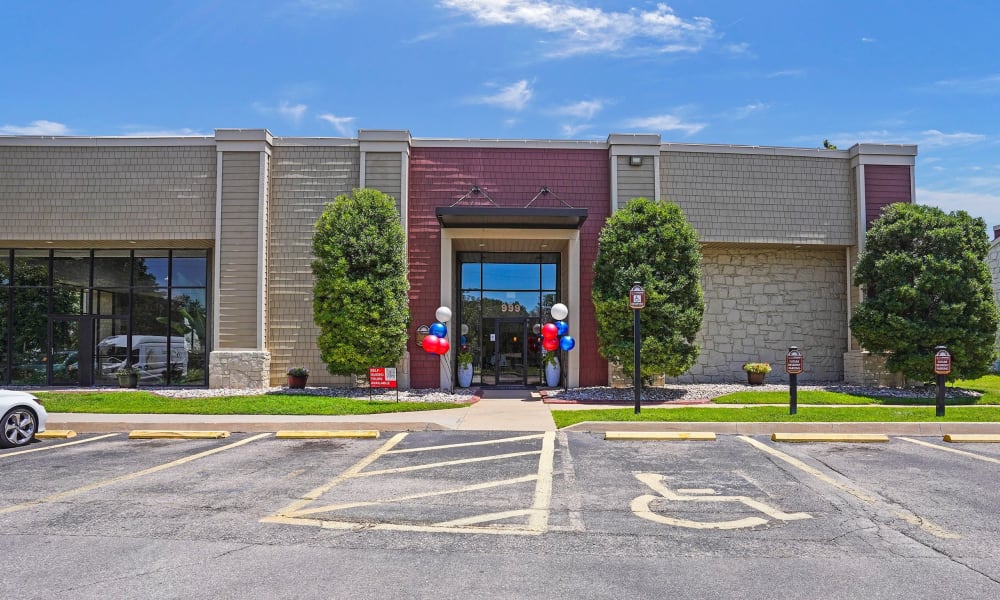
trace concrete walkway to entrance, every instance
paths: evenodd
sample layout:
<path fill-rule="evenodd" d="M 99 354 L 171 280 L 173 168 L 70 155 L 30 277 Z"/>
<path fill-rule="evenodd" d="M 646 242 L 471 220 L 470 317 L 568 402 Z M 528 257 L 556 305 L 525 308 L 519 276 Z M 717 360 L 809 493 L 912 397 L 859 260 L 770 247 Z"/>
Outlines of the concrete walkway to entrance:
<path fill-rule="evenodd" d="M 483 390 L 479 401 L 470 407 L 459 423 L 457 429 L 471 431 L 494 430 L 500 429 L 510 431 L 555 431 L 556 427 L 549 408 L 543 403 L 540 397 L 529 390 Z"/>

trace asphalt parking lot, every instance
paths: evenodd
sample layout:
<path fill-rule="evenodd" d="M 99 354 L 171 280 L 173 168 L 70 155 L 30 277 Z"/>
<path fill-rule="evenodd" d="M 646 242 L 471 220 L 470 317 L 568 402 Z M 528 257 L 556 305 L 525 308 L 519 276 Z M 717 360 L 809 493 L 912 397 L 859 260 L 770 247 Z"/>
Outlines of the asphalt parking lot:
<path fill-rule="evenodd" d="M 485 597 L 535 596 L 558 590 L 562 596 L 614 597 L 626 590 L 645 595 L 673 590 L 685 597 L 760 597 L 782 585 L 780 597 L 923 597 L 934 593 L 956 598 L 1000 596 L 998 469 L 1000 446 L 987 444 L 948 444 L 937 438 L 894 437 L 884 444 L 781 444 L 764 437 L 722 436 L 711 442 L 613 442 L 589 433 L 418 432 L 386 435 L 376 440 L 278 440 L 271 434 L 238 434 L 219 440 L 129 440 L 124 433 L 39 442 L 24 449 L 0 451 L 0 542 L 7 566 L 0 571 L 0 584 L 29 598 L 60 592 L 79 597 L 182 597 L 209 594 L 224 597 L 285 594 L 319 597 L 378 592 L 413 597 L 450 597 L 472 592 Z"/>

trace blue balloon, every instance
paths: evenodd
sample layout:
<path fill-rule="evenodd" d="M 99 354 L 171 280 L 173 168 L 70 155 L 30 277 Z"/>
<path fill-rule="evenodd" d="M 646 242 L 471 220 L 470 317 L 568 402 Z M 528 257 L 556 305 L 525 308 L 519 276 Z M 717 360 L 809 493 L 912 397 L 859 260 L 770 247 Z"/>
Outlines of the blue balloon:
<path fill-rule="evenodd" d="M 567 335 L 560 338 L 560 343 L 559 341 L 560 348 L 564 351 L 568 351 L 572 350 L 575 346 L 575 341 L 572 337 Z"/>
<path fill-rule="evenodd" d="M 464 335 L 462 335 L 460 339 L 460 343 L 463 345 L 467 344 L 467 337 Z"/>
<path fill-rule="evenodd" d="M 564 321 L 560 320 L 555 322 L 557 329 L 557 333 L 559 336 L 563 336 L 567 334 L 568 330 L 568 324 Z"/>
<path fill-rule="evenodd" d="M 437 322 L 430 326 L 429 333 L 440 338 L 447 337 L 447 329 L 445 325 L 441 322 Z"/>

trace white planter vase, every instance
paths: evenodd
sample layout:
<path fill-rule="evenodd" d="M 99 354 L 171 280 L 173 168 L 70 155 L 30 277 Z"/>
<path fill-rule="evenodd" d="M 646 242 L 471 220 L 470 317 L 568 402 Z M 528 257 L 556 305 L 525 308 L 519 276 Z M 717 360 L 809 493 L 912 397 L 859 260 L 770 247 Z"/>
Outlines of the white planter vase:
<path fill-rule="evenodd" d="M 558 359 L 557 357 L 554 363 L 545 365 L 545 379 L 548 387 L 555 387 L 559 385 L 560 375 L 560 367 Z"/>
<path fill-rule="evenodd" d="M 464 366 L 459 366 L 457 372 L 459 388 L 467 388 L 471 386 L 473 374 L 473 367 L 471 363 Z"/>

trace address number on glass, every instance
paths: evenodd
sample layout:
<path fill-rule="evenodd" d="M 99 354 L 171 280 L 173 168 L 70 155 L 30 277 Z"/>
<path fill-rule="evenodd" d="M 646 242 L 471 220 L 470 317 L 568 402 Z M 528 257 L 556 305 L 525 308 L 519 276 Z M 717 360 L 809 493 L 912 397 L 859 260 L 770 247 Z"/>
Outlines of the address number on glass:
<path fill-rule="evenodd" d="M 517 303 L 513 303 L 509 304 L 503 303 L 505 304 L 501 304 L 501 312 L 506 313 L 518 313 L 522 312 L 522 306 Z"/>

